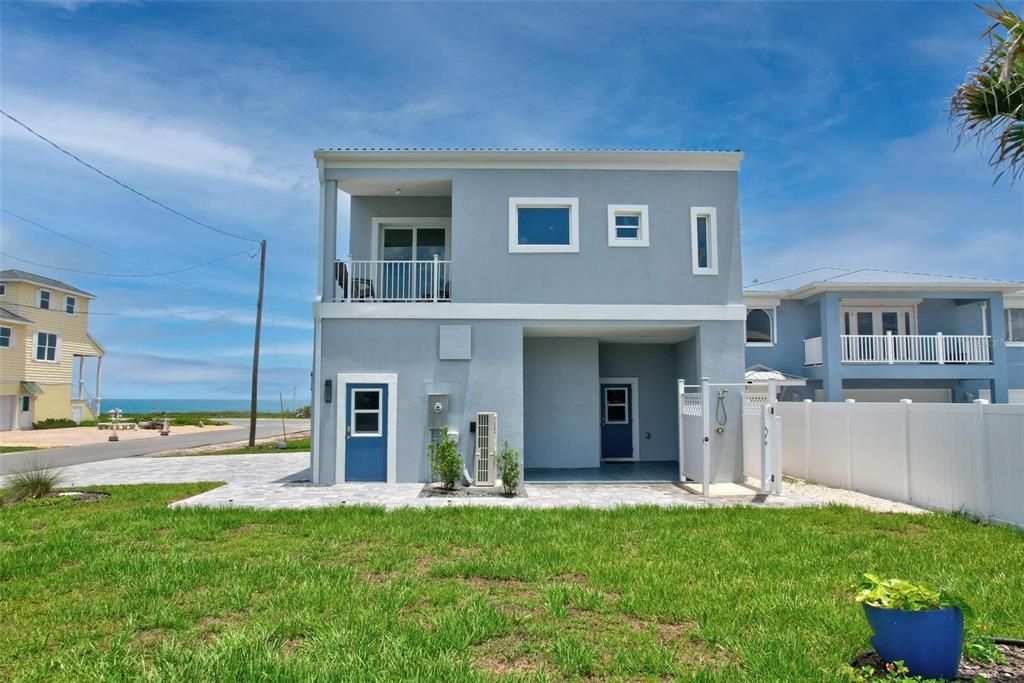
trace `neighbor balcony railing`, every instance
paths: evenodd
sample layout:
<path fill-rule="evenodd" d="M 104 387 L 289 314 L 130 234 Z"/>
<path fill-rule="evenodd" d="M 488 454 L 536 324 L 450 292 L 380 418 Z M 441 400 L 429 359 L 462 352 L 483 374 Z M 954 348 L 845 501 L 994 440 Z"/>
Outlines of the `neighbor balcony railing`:
<path fill-rule="evenodd" d="M 889 333 L 882 335 L 841 335 L 841 363 L 879 364 L 974 364 L 991 362 L 990 337 L 986 335 L 947 335 L 940 333 L 932 335 L 901 335 Z M 805 365 L 820 365 L 823 361 L 822 341 L 820 336 L 804 340 L 805 352 Z"/>
<path fill-rule="evenodd" d="M 452 262 L 435 257 L 430 260 L 355 260 L 337 261 L 335 265 L 336 285 L 334 300 L 348 302 L 446 302 L 451 300 L 451 284 Z"/>

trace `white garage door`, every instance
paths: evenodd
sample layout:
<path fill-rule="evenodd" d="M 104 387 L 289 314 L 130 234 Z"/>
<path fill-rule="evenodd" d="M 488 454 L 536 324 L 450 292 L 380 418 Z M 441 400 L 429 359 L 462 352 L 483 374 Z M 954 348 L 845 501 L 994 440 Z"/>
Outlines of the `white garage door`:
<path fill-rule="evenodd" d="M 1008 399 L 1010 404 L 1024 404 L 1024 389 L 1010 389 Z M 991 393 L 989 389 L 980 389 L 978 398 L 989 400 L 991 399 Z"/>
<path fill-rule="evenodd" d="M 903 399 L 909 399 L 916 403 L 948 403 L 952 402 L 951 390 L 938 388 L 932 389 L 915 388 L 917 389 L 843 389 L 844 399 L 852 399 L 858 402 L 869 402 L 880 403 L 897 402 Z M 821 401 L 825 399 L 822 390 L 815 390 L 815 401 Z"/>
<path fill-rule="evenodd" d="M 0 431 L 10 431 L 13 427 L 15 414 L 15 410 L 17 403 L 17 396 L 13 395 L 0 396 Z"/>

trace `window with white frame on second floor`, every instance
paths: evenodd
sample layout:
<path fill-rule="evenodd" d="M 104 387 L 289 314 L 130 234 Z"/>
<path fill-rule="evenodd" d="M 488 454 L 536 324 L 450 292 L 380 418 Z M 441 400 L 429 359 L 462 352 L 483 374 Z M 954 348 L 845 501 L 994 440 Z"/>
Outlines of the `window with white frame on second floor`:
<path fill-rule="evenodd" d="M 65 296 L 65 311 L 67 314 L 74 315 L 77 311 L 77 302 L 75 297 L 71 296 Z"/>
<path fill-rule="evenodd" d="M 716 209 L 712 207 L 692 207 L 691 212 L 691 241 L 693 273 L 704 275 L 718 275 L 718 254 Z"/>
<path fill-rule="evenodd" d="M 10 348 L 12 344 L 13 330 L 9 327 L 0 327 L 0 348 Z"/>
<path fill-rule="evenodd" d="M 58 337 L 55 333 L 38 332 L 36 336 L 36 345 L 35 358 L 37 361 L 50 362 L 57 362 L 57 355 Z"/>
<path fill-rule="evenodd" d="M 578 198 L 539 198 L 511 197 L 509 201 L 509 240 L 508 249 L 510 253 L 579 253 L 579 231 Z"/>
<path fill-rule="evenodd" d="M 748 310 L 746 321 L 746 344 L 752 346 L 771 346 L 774 342 L 774 311 L 770 309 L 765 309 L 757 308 Z"/>
<path fill-rule="evenodd" d="M 47 290 L 39 290 L 38 297 L 38 308 L 45 310 L 49 310 L 51 307 L 51 292 Z"/>
<path fill-rule="evenodd" d="M 2 296 L 6 295 L 6 284 L 4 283 L 0 283 L 0 296 Z"/>
<path fill-rule="evenodd" d="M 1024 308 L 1007 308 L 1007 341 L 1015 345 L 1024 345 Z"/>
<path fill-rule="evenodd" d="M 608 245 L 615 247 L 649 247 L 649 234 L 648 207 L 644 205 L 608 205 Z"/>

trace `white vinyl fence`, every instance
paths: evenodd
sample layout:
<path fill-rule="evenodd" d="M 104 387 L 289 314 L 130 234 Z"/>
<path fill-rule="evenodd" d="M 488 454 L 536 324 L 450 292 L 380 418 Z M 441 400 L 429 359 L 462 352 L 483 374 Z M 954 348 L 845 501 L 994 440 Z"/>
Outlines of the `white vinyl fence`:
<path fill-rule="evenodd" d="M 859 403 L 807 402 L 778 404 L 774 408 L 782 420 L 782 451 L 783 473 L 816 483 L 858 491 L 927 508 L 965 511 L 978 516 L 1024 527 L 1024 405 L 991 405 L 983 401 L 967 404 Z"/>

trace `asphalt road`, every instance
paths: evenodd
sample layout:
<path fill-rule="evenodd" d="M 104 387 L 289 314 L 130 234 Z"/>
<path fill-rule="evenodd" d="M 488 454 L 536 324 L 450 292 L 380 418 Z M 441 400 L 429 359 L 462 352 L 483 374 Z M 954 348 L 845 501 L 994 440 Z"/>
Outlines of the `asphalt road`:
<path fill-rule="evenodd" d="M 248 438 L 248 420 L 230 419 L 226 421 L 239 428 L 178 435 L 126 441 L 101 443 L 59 448 L 53 448 L 0 455 L 0 474 L 6 474 L 30 467 L 57 467 L 104 460 L 152 454 L 166 451 L 216 445 L 244 440 Z M 257 419 L 257 438 L 274 436 L 281 433 L 281 419 Z M 309 430 L 309 420 L 288 419 L 285 426 L 288 432 Z"/>

